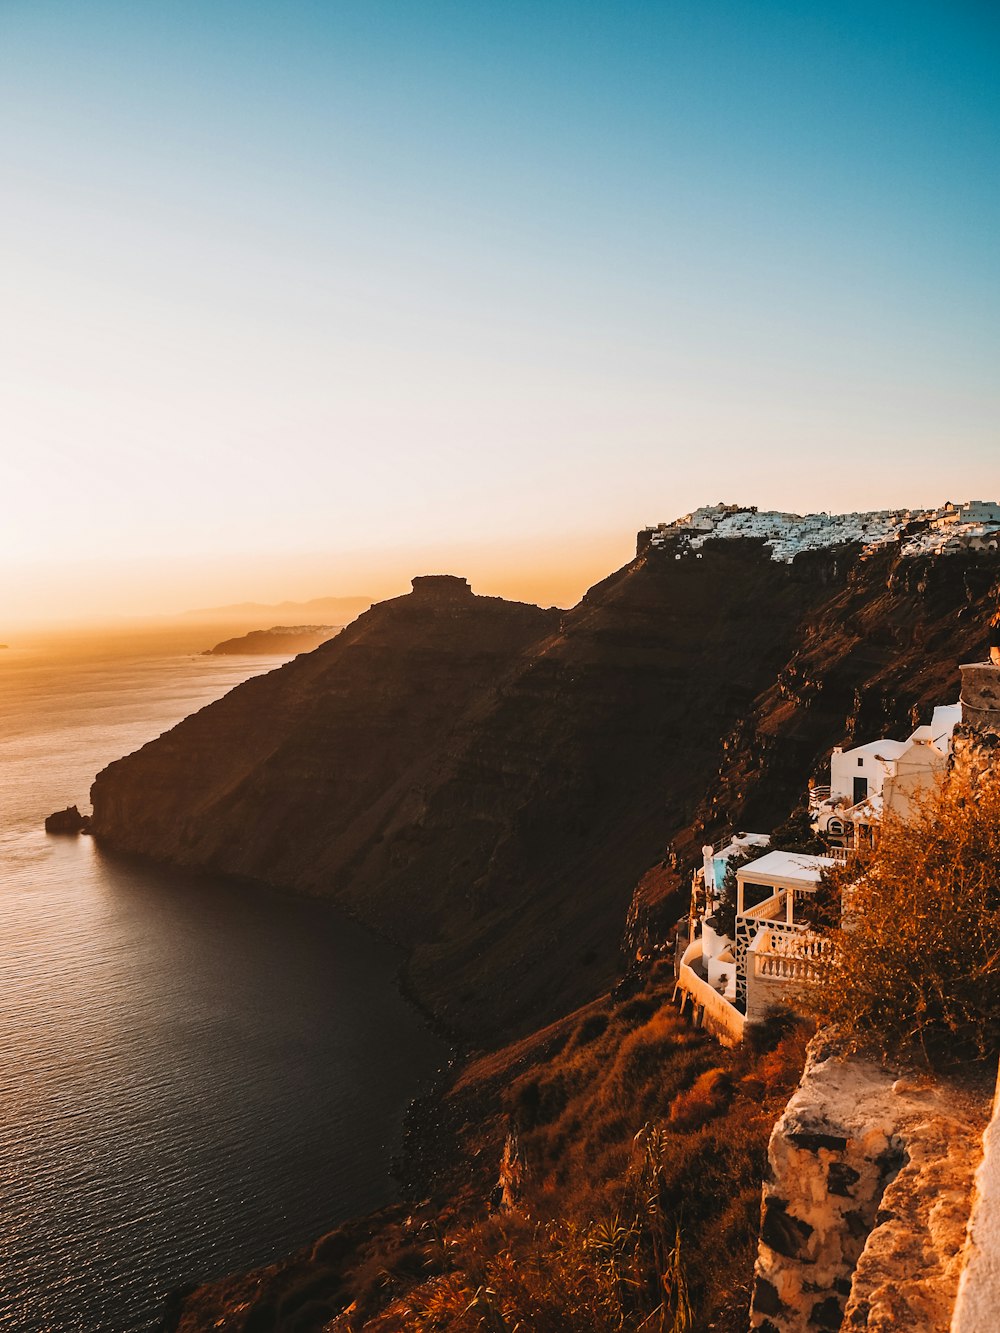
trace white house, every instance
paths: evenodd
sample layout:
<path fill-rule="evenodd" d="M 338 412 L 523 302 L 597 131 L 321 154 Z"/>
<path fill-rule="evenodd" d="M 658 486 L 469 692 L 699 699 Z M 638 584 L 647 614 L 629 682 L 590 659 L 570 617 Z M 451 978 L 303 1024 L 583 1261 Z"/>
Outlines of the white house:
<path fill-rule="evenodd" d="M 704 906 L 699 914 L 702 945 L 701 961 L 708 983 L 732 1002 L 737 996 L 737 965 L 734 951 L 734 941 L 715 929 L 712 923 L 715 910 L 722 896 L 725 876 L 731 862 L 769 845 L 769 835 L 750 833 L 738 833 L 716 852 L 711 845 L 703 847 L 703 867 L 695 874 L 696 883 L 700 876 Z M 697 892 L 693 897 L 693 902 L 697 903 Z"/>
<path fill-rule="evenodd" d="M 740 1041 L 745 1023 L 763 1020 L 773 1008 L 794 1002 L 795 989 L 814 978 L 817 956 L 828 947 L 812 935 L 806 917 L 807 904 L 818 888 L 823 870 L 838 863 L 836 855 L 816 856 L 779 851 L 767 852 L 736 868 L 736 913 L 733 939 L 718 930 L 715 915 L 727 870 L 733 861 L 768 847 L 768 835 L 740 833 L 717 850 L 710 846 L 703 847 L 703 865 L 694 873 L 689 938 L 679 961 L 676 993 L 698 1013 L 701 1021 L 725 1042 Z"/>
<path fill-rule="evenodd" d="M 770 960 L 776 955 L 792 960 L 817 947 L 807 924 L 808 905 L 820 885 L 822 872 L 837 865 L 837 857 L 775 851 L 737 868 L 736 937 L 733 950 L 736 967 L 736 1001 L 745 1007 L 747 1021 L 759 1021 L 772 1008 L 787 1000 L 789 991 L 801 978 L 795 966 L 775 966 Z"/>
<path fill-rule="evenodd" d="M 954 728 L 961 720 L 961 703 L 935 707 L 931 723 L 916 728 L 906 740 L 881 739 L 847 750 L 837 747 L 831 753 L 830 786 L 815 786 L 810 792 L 810 806 L 814 830 L 833 846 L 849 846 L 870 837 L 872 825 L 888 810 L 905 818 L 917 793 L 928 788 L 947 768 Z"/>
<path fill-rule="evenodd" d="M 694 872 L 687 937 L 678 963 L 675 993 L 703 1025 L 729 1045 L 742 1039 L 746 1023 L 760 1022 L 777 1007 L 796 1007 L 804 988 L 819 981 L 830 961 L 832 943 L 811 929 L 809 908 L 826 870 L 847 859 L 850 848 L 866 838 L 886 811 L 907 818 L 914 801 L 946 771 L 953 748 L 953 731 L 961 723 L 1000 733 L 1000 686 L 1000 662 L 963 666 L 963 702 L 934 708 L 930 723 L 919 726 L 905 740 L 883 739 L 832 753 L 829 786 L 811 788 L 809 797 L 814 829 L 830 844 L 828 853 L 820 856 L 777 850 L 765 851 L 771 840 L 764 834 L 740 833 L 726 840 L 719 849 L 704 846 L 701 866 Z M 717 915 L 727 870 L 737 862 L 734 937 L 721 933 Z M 745 856 L 757 854 L 757 859 L 738 864 Z"/>

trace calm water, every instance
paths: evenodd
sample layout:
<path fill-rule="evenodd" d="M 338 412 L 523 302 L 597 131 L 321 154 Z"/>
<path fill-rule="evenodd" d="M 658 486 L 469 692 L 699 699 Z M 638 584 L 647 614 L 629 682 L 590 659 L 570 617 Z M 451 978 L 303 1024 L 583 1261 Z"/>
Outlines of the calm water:
<path fill-rule="evenodd" d="M 7 649 L 0 667 L 0 1329 L 121 1333 L 150 1327 L 170 1286 L 262 1262 L 295 1248 L 352 1214 L 393 1198 L 389 1167 L 408 1100 L 447 1054 L 394 989 L 396 955 L 330 909 L 208 879 L 160 871 L 103 856 L 88 838 L 49 838 L 41 830 L 43 815 L 72 801 L 84 806 L 94 772 L 277 659 L 160 657 L 48 661 Z"/>

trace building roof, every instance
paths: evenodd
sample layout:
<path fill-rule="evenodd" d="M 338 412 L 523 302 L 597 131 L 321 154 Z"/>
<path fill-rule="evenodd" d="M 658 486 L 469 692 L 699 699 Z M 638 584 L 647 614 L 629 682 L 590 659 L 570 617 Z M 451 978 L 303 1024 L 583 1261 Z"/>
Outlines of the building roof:
<path fill-rule="evenodd" d="M 738 833 L 724 846 L 714 851 L 713 856 L 717 859 L 729 859 L 744 852 L 751 847 L 760 847 L 770 845 L 770 834 L 746 833 Z"/>
<path fill-rule="evenodd" d="M 737 870 L 738 879 L 748 882 L 765 884 L 790 883 L 814 886 L 819 882 L 821 871 L 838 863 L 831 857 L 779 851 L 770 852 Z"/>
<path fill-rule="evenodd" d="M 909 742 L 889 739 L 879 739 L 842 752 L 846 756 L 855 756 L 864 755 L 887 761 L 895 760 L 907 747 Z"/>

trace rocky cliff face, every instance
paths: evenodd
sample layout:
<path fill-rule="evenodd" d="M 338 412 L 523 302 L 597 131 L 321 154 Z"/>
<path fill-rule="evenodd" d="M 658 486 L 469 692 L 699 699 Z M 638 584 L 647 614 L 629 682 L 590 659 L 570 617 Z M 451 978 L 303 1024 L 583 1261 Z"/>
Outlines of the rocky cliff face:
<path fill-rule="evenodd" d="M 376 606 L 328 644 L 267 676 L 256 678 L 100 775 L 93 787 L 94 831 L 107 845 L 169 861 L 263 879 L 294 890 L 328 895 L 409 947 L 409 978 L 420 996 L 448 1020 L 482 1038 L 528 1030 L 590 998 L 612 980 L 633 888 L 653 863 L 633 919 L 674 910 L 673 892 L 705 835 L 727 822 L 768 827 L 788 814 L 821 753 L 850 736 L 908 730 L 913 710 L 958 697 L 957 661 L 981 651 L 983 613 L 1000 571 L 996 557 L 902 560 L 889 552 L 863 562 L 851 551 L 812 552 L 789 565 L 772 563 L 758 542 L 709 542 L 698 559 L 652 549 L 590 591 L 578 606 L 565 614 L 473 596 L 462 580 L 416 580 L 413 594 Z"/>
<path fill-rule="evenodd" d="M 827 1045 L 815 1044 L 800 1085 L 771 1135 L 751 1324 L 760 1333 L 813 1333 L 817 1330 L 866 1330 L 870 1333 L 947 1333 L 957 1292 L 975 1170 L 982 1156 L 982 1134 L 990 1110 L 989 1087 L 912 1074 L 838 1052 Z"/>
<path fill-rule="evenodd" d="M 829 569 L 783 663 L 768 686 L 756 696 L 723 744 L 720 765 L 690 822 L 672 837 L 671 859 L 682 866 L 696 863 L 703 838 L 723 828 L 770 829 L 799 803 L 810 776 L 827 782 L 829 753 L 835 744 L 849 745 L 884 736 L 905 737 L 918 721 L 928 721 L 933 705 L 959 699 L 959 663 L 985 657 L 986 627 L 1000 595 L 1000 562 L 994 554 L 931 558 L 905 558 L 889 547 L 868 558 L 840 556 Z M 632 917 L 651 916 L 661 929 L 665 915 L 657 910 L 674 883 L 668 862 L 663 873 L 651 875 L 637 894 Z"/>

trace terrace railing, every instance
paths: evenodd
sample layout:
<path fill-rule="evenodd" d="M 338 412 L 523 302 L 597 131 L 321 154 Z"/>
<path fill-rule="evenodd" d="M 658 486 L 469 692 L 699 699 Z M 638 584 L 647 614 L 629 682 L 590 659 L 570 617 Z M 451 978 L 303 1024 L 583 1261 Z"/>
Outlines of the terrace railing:
<path fill-rule="evenodd" d="M 744 1038 L 745 1016 L 695 971 L 692 964 L 700 963 L 701 956 L 699 940 L 685 951 L 679 970 L 676 989 L 682 995 L 681 1010 L 689 1002 L 696 1022 L 719 1039 L 725 1045 L 736 1045 Z"/>
<path fill-rule="evenodd" d="M 741 915 L 742 919 L 760 923 L 775 921 L 785 918 L 787 910 L 787 890 L 782 889 L 754 907 L 745 910 Z"/>
<path fill-rule="evenodd" d="M 829 940 L 807 933 L 800 933 L 794 941 L 785 936 L 778 941 L 773 932 L 768 932 L 758 943 L 754 952 L 754 977 L 787 982 L 803 982 L 814 983 L 822 981 L 833 956 L 833 948 Z"/>

